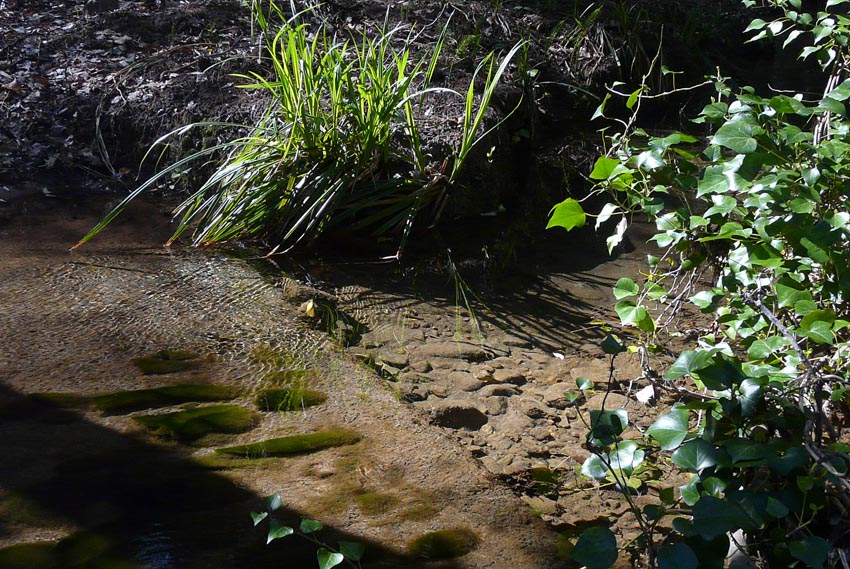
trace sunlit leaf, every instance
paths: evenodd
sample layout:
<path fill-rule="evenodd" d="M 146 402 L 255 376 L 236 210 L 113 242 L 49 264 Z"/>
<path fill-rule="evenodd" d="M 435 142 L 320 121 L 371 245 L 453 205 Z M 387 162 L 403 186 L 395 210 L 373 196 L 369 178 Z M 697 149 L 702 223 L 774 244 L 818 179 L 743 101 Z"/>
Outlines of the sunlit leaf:
<path fill-rule="evenodd" d="M 717 461 L 716 456 L 716 451 L 713 445 L 702 439 L 694 439 L 681 446 L 671 457 L 673 462 L 685 471 L 690 472 L 698 473 L 705 469 L 716 465 Z"/>
<path fill-rule="evenodd" d="M 337 566 L 343 562 L 345 558 L 341 553 L 333 552 L 323 547 L 317 551 L 318 569 L 330 569 Z"/>
<path fill-rule="evenodd" d="M 282 499 L 280 493 L 275 493 L 265 498 L 266 507 L 268 511 L 275 511 L 281 507 L 282 503 Z"/>
<path fill-rule="evenodd" d="M 659 418 L 647 429 L 646 434 L 650 436 L 658 442 L 662 450 L 672 450 L 679 446 L 684 440 L 688 433 L 688 424 L 689 414 L 687 409 L 681 408 L 675 408 L 670 411 Z"/>
<path fill-rule="evenodd" d="M 663 378 L 668 380 L 677 379 L 684 376 L 691 375 L 696 371 L 704 368 L 710 364 L 713 357 L 711 353 L 700 350 L 683 352 L 672 365 Z"/>
<path fill-rule="evenodd" d="M 290 535 L 294 533 L 294 528 L 282 524 L 276 519 L 271 517 L 269 531 L 267 537 L 267 544 L 270 543 L 276 539 L 282 538 Z"/>
<path fill-rule="evenodd" d="M 753 152 L 757 149 L 758 143 L 755 136 L 761 133 L 761 129 L 747 120 L 734 120 L 727 123 L 720 127 L 713 137 L 712 142 L 730 149 L 737 153 L 746 154 Z"/>
<path fill-rule="evenodd" d="M 615 296 L 618 301 L 628 297 L 637 295 L 639 292 L 639 286 L 631 279 L 625 277 L 618 280 L 613 290 Z"/>
<path fill-rule="evenodd" d="M 548 229 L 554 227 L 562 227 L 568 231 L 584 226 L 586 221 L 586 215 L 579 202 L 572 198 L 568 198 L 554 207 L 550 212 L 550 219 L 546 227 Z"/>
<path fill-rule="evenodd" d="M 621 164 L 619 160 L 603 156 L 598 158 L 589 177 L 593 180 L 606 180 L 610 178 Z"/>

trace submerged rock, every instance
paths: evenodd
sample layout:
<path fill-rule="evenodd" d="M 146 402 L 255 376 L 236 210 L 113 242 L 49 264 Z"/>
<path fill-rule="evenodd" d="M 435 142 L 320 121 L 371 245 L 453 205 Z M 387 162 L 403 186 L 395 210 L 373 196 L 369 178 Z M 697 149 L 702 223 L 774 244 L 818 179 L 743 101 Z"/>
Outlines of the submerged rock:
<path fill-rule="evenodd" d="M 465 401 L 453 400 L 444 400 L 433 404 L 431 412 L 432 422 L 437 425 L 448 428 L 455 429 L 460 429 L 477 430 L 487 423 L 488 419 L 485 413 L 473 403 Z"/>

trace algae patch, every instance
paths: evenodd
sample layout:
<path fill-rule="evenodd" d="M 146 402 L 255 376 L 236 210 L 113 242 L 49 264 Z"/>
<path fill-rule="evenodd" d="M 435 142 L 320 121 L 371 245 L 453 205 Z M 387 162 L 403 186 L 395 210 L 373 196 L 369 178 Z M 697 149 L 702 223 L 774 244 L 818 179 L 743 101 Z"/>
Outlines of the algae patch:
<path fill-rule="evenodd" d="M 104 569 L 128 569 L 136 567 L 136 565 L 114 554 L 115 544 L 106 536 L 92 532 L 81 532 L 72 535 L 56 543 L 41 542 L 17 544 L 0 549 L 0 569 L 64 569 L 74 567 L 81 567 Z"/>
<path fill-rule="evenodd" d="M 328 448 L 355 444 L 361 440 L 361 435 L 354 431 L 343 429 L 338 429 L 271 439 L 260 442 L 217 449 L 216 453 L 220 454 L 253 458 L 302 454 L 313 452 Z"/>
<path fill-rule="evenodd" d="M 239 388 L 232 386 L 201 384 L 179 384 L 147 389 L 124 391 L 119 391 L 98 395 L 92 398 L 95 405 L 99 410 L 106 412 L 132 411 L 140 409 L 164 407 L 190 402 L 220 401 L 234 399 L 239 393 Z"/>
<path fill-rule="evenodd" d="M 195 440 L 211 433 L 240 433 L 251 429 L 254 425 L 257 417 L 252 411 L 243 407 L 232 405 L 213 405 L 215 406 L 202 407 L 164 414 L 134 417 L 135 420 L 158 435 L 171 437 L 180 440 Z"/>
<path fill-rule="evenodd" d="M 478 537 L 469 530 L 460 528 L 435 531 L 427 533 L 412 541 L 408 547 L 411 553 L 416 556 L 427 559 L 448 559 L 462 556 L 473 550 L 478 545 Z"/>
<path fill-rule="evenodd" d="M 323 393 L 319 391 L 309 389 L 289 388 L 282 388 L 280 389 L 265 389 L 261 390 L 256 398 L 255 403 L 258 408 L 263 411 L 292 411 L 321 404 L 327 400 L 327 396 Z"/>
<path fill-rule="evenodd" d="M 354 497 L 359 509 L 365 514 L 371 516 L 377 516 L 386 514 L 398 506 L 400 501 L 397 497 L 384 493 L 371 491 L 373 492 L 365 492 L 358 494 Z"/>
<path fill-rule="evenodd" d="M 192 352 L 177 350 L 163 350 L 150 355 L 135 358 L 130 361 L 145 375 L 154 375 L 174 373 L 187 370 L 196 367 L 198 355 Z"/>

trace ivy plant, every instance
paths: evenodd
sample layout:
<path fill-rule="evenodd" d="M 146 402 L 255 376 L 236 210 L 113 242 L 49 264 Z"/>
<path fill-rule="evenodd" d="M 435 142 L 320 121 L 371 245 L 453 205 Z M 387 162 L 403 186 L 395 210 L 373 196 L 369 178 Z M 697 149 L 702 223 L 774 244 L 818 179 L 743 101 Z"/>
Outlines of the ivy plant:
<path fill-rule="evenodd" d="M 850 507 L 850 440 L 842 425 L 850 407 L 850 313 L 850 119 L 848 115 L 850 52 L 850 0 L 828 0 L 814 13 L 800 0 L 743 1 L 760 12 L 747 29 L 752 41 L 772 38 L 821 66 L 829 75 L 822 96 L 789 92 L 758 93 L 748 86 L 734 92 L 723 77 L 712 78 L 713 96 L 687 131 L 653 135 L 636 126 L 641 102 L 654 96 L 644 85 L 627 95 L 626 106 L 634 113 L 608 141 L 608 152 L 597 160 L 589 176 L 596 190 L 611 199 L 596 216 L 598 228 L 610 220 L 618 222 L 607 244 L 616 248 L 636 215 L 646 215 L 658 228 L 652 240 L 665 252 L 649 258 L 649 268 L 642 279 L 621 278 L 614 288 L 615 311 L 632 345 L 609 344 L 602 349 L 614 357 L 625 348 L 641 354 L 644 381 L 678 401 L 648 428 L 642 441 L 622 441 L 627 418 L 623 410 L 601 410 L 591 417 L 587 447 L 594 453 L 581 468 L 585 476 L 616 481 L 627 498 L 640 489 L 632 474 L 649 456 L 663 457 L 688 477 L 684 486 L 657 490 L 657 503 L 639 508 L 629 499 L 643 534 L 637 542 L 652 568 L 723 567 L 729 550 L 751 566 L 820 568 L 843 554 L 843 530 Z M 608 567 L 614 560 L 591 554 L 601 543 L 612 544 L 608 528 L 593 528 L 594 539 L 579 539 L 572 556 L 581 563 L 592 557 L 595 567 Z M 553 208 L 549 226 L 580 227 L 588 215 L 577 200 L 568 199 Z M 685 325 L 698 328 L 698 340 L 665 360 L 659 347 Z M 605 117 L 607 97 L 594 116 Z M 658 531 L 662 518 L 672 530 Z"/>

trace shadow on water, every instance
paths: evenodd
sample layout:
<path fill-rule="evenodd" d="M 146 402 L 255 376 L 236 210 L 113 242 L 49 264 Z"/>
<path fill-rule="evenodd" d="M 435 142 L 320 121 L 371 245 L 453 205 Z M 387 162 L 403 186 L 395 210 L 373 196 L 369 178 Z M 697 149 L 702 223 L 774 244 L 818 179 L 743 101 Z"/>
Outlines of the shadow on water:
<path fill-rule="evenodd" d="M 124 560 L 111 564 L 95 559 L 72 566 L 105 568 L 130 567 L 149 569 L 316 567 L 316 546 L 294 536 L 265 546 L 265 529 L 252 527 L 249 512 L 263 509 L 262 497 L 237 486 L 224 476 L 203 468 L 168 447 L 157 445 L 93 424 L 77 414 L 24 396 L 0 383 L 0 485 L 6 496 L 0 528 L 0 535 L 9 535 L 8 516 L 15 517 L 11 502 L 31 510 L 28 516 L 39 515 L 47 525 L 91 530 L 109 543 L 108 554 Z M 361 541 L 368 549 L 363 567 L 418 567 L 422 562 L 329 527 L 320 536 L 333 545 L 339 540 Z M 283 523 L 298 525 L 300 513 L 283 508 L 276 513 Z M 58 567 L 71 566 L 64 560 Z"/>
<path fill-rule="evenodd" d="M 490 322 L 506 332 L 535 346 L 548 350 L 561 350 L 565 344 L 575 345 L 602 340 L 607 333 L 595 321 L 612 319 L 605 311 L 612 307 L 614 302 L 611 290 L 621 276 L 635 277 L 645 264 L 642 252 L 646 248 L 647 228 L 637 227 L 611 255 L 605 244 L 606 234 L 587 229 L 566 234 L 562 231 L 550 232 L 538 237 L 533 246 L 517 251 L 517 258 L 510 268 L 493 268 L 484 261 L 474 245 L 452 253 L 453 270 L 446 252 L 429 249 L 427 254 L 407 256 L 401 264 L 376 262 L 374 257 L 356 263 L 333 255 L 322 255 L 310 258 L 274 258 L 282 270 L 327 290 L 363 285 L 374 292 L 341 309 L 351 308 L 364 315 L 386 315 L 390 318 L 400 318 L 400 314 L 415 313 L 425 303 L 436 303 L 448 308 L 454 306 L 471 310 L 480 322 Z M 459 288 L 455 274 L 463 281 Z"/>

